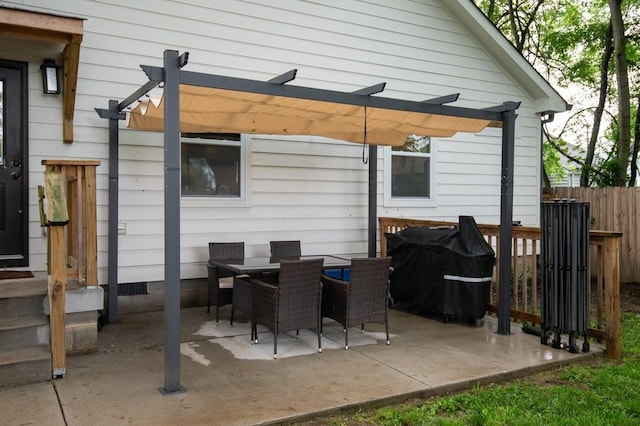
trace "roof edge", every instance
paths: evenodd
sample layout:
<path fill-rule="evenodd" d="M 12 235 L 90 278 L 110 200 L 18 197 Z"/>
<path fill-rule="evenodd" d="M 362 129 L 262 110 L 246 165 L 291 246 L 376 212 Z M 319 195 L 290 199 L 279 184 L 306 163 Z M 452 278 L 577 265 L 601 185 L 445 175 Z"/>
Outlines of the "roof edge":
<path fill-rule="evenodd" d="M 549 112 L 564 112 L 571 109 L 571 105 L 559 93 L 524 57 L 475 4 L 472 0 L 439 0 L 440 5 L 454 16 L 459 19 L 466 29 L 470 31 L 484 48 L 487 54 L 497 59 L 501 66 L 505 68 L 527 92 L 531 94 L 534 107 L 538 113 Z"/>

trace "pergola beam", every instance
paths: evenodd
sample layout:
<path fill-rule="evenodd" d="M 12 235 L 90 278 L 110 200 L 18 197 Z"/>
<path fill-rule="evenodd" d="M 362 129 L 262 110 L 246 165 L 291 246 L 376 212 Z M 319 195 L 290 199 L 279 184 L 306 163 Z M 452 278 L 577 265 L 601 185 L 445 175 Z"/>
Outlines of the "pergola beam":
<path fill-rule="evenodd" d="M 265 82 L 234 77 L 193 72 L 180 70 L 180 84 L 268 95 L 310 100 L 321 101 L 401 111 L 415 112 L 447 116 L 495 121 L 502 121 L 501 112 L 487 109 L 476 109 L 398 99 L 379 97 L 374 97 L 353 92 L 344 92 L 291 85 L 282 85 Z M 162 81 L 164 74 L 163 68 L 149 65 L 141 65 L 142 69 L 150 80 Z M 504 103 L 510 105 L 515 103 Z"/>
<path fill-rule="evenodd" d="M 119 103 L 118 108 L 118 112 L 122 111 L 145 95 L 151 90 L 158 86 L 162 80 L 150 80 L 138 89 L 125 99 Z"/>

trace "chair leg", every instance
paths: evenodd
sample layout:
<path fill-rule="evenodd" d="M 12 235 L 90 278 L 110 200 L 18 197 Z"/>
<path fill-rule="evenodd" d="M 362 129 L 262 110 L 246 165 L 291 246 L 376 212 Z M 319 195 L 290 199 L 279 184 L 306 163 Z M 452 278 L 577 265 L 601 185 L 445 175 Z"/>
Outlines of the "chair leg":
<path fill-rule="evenodd" d="M 321 353 L 322 351 L 321 343 L 322 327 L 322 317 L 319 317 L 318 322 L 317 335 L 318 333 L 318 352 Z"/>
<path fill-rule="evenodd" d="M 219 322 L 219 304 L 216 304 L 216 324 L 220 323 Z"/>
<path fill-rule="evenodd" d="M 345 350 L 348 350 L 348 330 L 346 327 L 344 331 L 345 337 Z"/>
<path fill-rule="evenodd" d="M 274 333 L 274 359 L 277 359 L 277 334 Z"/>
<path fill-rule="evenodd" d="M 230 316 L 230 326 L 233 327 L 234 311 L 233 304 L 232 306 Z"/>
<path fill-rule="evenodd" d="M 389 335 L 389 331 L 388 316 L 385 316 L 385 327 L 386 331 L 387 345 L 391 344 L 390 343 Z"/>

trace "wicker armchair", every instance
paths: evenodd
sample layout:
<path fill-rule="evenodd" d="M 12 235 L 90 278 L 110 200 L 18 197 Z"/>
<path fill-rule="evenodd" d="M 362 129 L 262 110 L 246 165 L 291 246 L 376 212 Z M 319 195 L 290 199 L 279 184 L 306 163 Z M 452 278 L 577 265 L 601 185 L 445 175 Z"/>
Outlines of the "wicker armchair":
<path fill-rule="evenodd" d="M 309 259 L 307 260 L 281 260 L 277 284 L 272 284 L 256 279 L 249 279 L 251 286 L 251 305 L 252 339 L 257 344 L 257 323 L 264 326 L 274 333 L 274 358 L 277 358 L 277 342 L 278 334 L 290 331 L 308 328 L 317 329 L 318 339 L 318 351 L 321 352 L 321 337 L 320 333 L 321 321 L 320 311 L 321 293 L 321 279 L 323 264 L 323 259 Z"/>
<path fill-rule="evenodd" d="M 219 307 L 232 303 L 233 293 L 233 273 L 219 268 L 209 262 L 208 265 L 208 288 L 207 313 L 209 313 L 211 304 L 216 306 L 216 322 L 219 322 Z M 227 243 L 209 242 L 209 258 L 218 260 L 221 259 L 244 259 L 244 242 L 235 242 Z"/>
<path fill-rule="evenodd" d="M 333 319 L 343 325 L 345 337 L 345 349 L 348 349 L 348 329 L 353 326 L 360 325 L 363 332 L 365 323 L 385 323 L 387 343 L 389 345 L 388 307 L 389 289 L 389 272 L 391 257 L 383 257 L 381 258 L 355 258 L 351 260 L 350 282 L 346 282 L 324 275 L 322 277 L 323 288 L 322 301 L 322 317 L 327 317 Z"/>
<path fill-rule="evenodd" d="M 301 257 L 301 242 L 298 240 L 291 240 L 289 241 L 270 241 L 271 256 L 279 258 L 288 257 Z"/>

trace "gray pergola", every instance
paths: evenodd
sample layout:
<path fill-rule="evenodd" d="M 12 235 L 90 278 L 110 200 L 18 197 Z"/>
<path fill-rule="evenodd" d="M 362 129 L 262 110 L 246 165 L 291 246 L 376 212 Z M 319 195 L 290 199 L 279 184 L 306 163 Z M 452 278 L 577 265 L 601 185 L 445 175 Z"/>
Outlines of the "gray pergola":
<path fill-rule="evenodd" d="M 108 323 L 117 322 L 118 250 L 118 235 L 119 121 L 126 119 L 124 110 L 162 82 L 164 86 L 164 105 L 165 195 L 164 199 L 165 219 L 165 335 L 164 339 L 165 379 L 161 392 L 167 394 L 186 391 L 180 383 L 180 154 L 180 84 L 316 101 L 452 117 L 478 119 L 502 123 L 501 204 L 500 216 L 499 283 L 498 334 L 510 335 L 511 287 L 511 253 L 513 202 L 514 132 L 518 102 L 506 102 L 495 107 L 480 109 L 457 107 L 444 104 L 457 100 L 457 94 L 421 102 L 370 96 L 383 90 L 384 83 L 353 92 L 342 92 L 295 86 L 286 84 L 295 77 L 295 70 L 265 82 L 181 70 L 188 61 L 188 51 L 181 55 L 175 50 L 165 50 L 163 67 L 141 66 L 150 80 L 123 101 L 109 100 L 108 109 L 95 108 L 101 118 L 109 119 L 108 274 Z M 370 257 L 376 256 L 377 227 L 376 194 L 377 146 L 369 145 L 368 249 Z"/>

